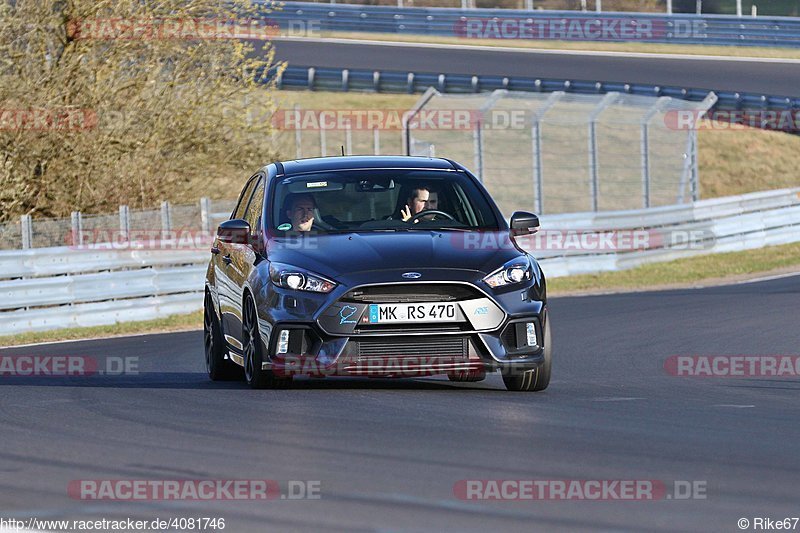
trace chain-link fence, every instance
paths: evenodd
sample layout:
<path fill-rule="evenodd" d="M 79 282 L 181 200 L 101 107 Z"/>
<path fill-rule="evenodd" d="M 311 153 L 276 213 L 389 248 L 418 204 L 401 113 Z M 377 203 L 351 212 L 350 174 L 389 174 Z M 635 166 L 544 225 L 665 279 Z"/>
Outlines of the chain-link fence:
<path fill-rule="evenodd" d="M 485 94 L 465 95 L 445 95 L 431 88 L 419 101 L 408 121 L 407 152 L 413 155 L 434 155 L 454 159 L 468 166 L 482 180 L 505 213 L 520 209 L 549 213 L 635 209 L 689 202 L 698 198 L 697 142 L 697 122 L 717 100 L 713 92 L 702 102 L 692 102 L 665 97 L 650 97 L 619 93 L 584 95 L 561 92 L 547 93 L 514 92 L 500 90 Z"/>
<path fill-rule="evenodd" d="M 556 213 L 631 209 L 684 203 L 698 198 L 696 123 L 716 101 L 713 92 L 701 103 L 663 97 L 659 98 L 620 93 L 589 95 L 560 92 L 540 93 L 506 91 L 461 95 L 442 94 L 430 88 L 411 111 L 394 109 L 370 110 L 284 110 L 272 142 L 284 158 L 330 156 L 342 154 L 423 155 L 444 157 L 464 163 L 483 181 L 506 215 L 519 209 L 545 213 Z M 232 212 L 235 201 L 202 199 L 196 204 L 174 205 L 164 202 L 159 209 L 133 210 L 121 205 L 118 213 L 86 215 L 78 212 L 65 219 L 33 219 L 28 216 L 0 226 L 0 250 L 85 244 L 84 238 L 101 243 L 125 237 L 130 232 L 158 233 L 164 231 L 211 231 Z"/>

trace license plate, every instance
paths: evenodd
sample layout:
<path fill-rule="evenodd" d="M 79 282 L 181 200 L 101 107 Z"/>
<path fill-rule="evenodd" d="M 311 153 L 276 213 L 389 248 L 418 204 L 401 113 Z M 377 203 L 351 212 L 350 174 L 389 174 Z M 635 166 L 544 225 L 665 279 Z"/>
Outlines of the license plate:
<path fill-rule="evenodd" d="M 370 304 L 368 315 L 370 324 L 397 323 L 411 323 L 452 322 L 458 320 L 459 316 L 457 304 L 451 303 L 410 303 L 406 304 Z"/>

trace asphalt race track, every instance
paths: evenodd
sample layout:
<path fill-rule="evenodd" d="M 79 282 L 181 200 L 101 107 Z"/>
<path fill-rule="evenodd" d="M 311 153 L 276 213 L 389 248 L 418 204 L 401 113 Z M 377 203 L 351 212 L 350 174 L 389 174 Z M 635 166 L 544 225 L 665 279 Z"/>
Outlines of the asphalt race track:
<path fill-rule="evenodd" d="M 0 377 L 0 517 L 90 518 L 224 516 L 228 531 L 303 530 L 460 531 L 464 530 L 569 531 L 736 531 L 739 517 L 798 517 L 797 483 L 800 478 L 800 380 L 796 378 L 676 378 L 663 369 L 669 355 L 800 354 L 799 306 L 800 276 L 718 288 L 557 299 L 551 301 L 555 343 L 554 382 L 541 394 L 504 392 L 499 375 L 477 384 L 452 384 L 435 378 L 397 381 L 356 379 L 301 380 L 291 390 L 251 391 L 242 382 L 212 383 L 204 375 L 201 332 L 194 332 L 66 343 L 1 350 L 0 355 L 65 355 L 139 357 L 139 375 L 115 377 Z M 66 496 L 70 479 L 260 479 L 321 481 L 321 499 L 308 501 L 88 502 Z M 627 480 L 697 481 L 706 484 L 707 499 L 643 501 L 466 501 L 454 498 L 453 484 L 466 479 Z"/>
<path fill-rule="evenodd" d="M 655 55 L 626 57 L 625 55 L 494 50 L 483 48 L 451 47 L 440 45 L 390 45 L 386 43 L 340 42 L 321 40 L 275 39 L 276 60 L 285 60 L 294 65 L 307 66 L 426 72 L 456 74 L 511 76 L 637 83 L 744 92 L 782 96 L 800 96 L 800 60 L 775 61 L 763 60 L 747 61 L 682 57 L 659 57 Z"/>

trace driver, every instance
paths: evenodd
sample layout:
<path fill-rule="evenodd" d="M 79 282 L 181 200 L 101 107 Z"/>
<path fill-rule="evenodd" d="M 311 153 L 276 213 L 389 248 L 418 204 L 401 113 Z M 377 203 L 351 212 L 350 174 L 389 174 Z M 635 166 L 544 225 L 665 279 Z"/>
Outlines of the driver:
<path fill-rule="evenodd" d="M 405 206 L 401 211 L 402 221 L 407 222 L 415 215 L 421 212 L 429 210 L 438 210 L 438 193 L 432 190 L 427 186 L 423 185 L 413 190 Z"/>
<path fill-rule="evenodd" d="M 292 227 L 295 231 L 304 232 L 311 231 L 314 221 L 314 212 L 316 205 L 313 196 L 309 194 L 297 194 L 292 197 L 288 206 L 286 213 L 291 223 Z"/>

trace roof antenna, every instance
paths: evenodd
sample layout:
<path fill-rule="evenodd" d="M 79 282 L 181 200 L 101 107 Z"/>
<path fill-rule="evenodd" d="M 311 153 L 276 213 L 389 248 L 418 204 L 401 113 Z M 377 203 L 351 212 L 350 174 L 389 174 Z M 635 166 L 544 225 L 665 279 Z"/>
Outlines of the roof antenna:
<path fill-rule="evenodd" d="M 344 145 L 341 145 L 341 155 L 344 156 L 345 156 L 345 149 Z"/>

